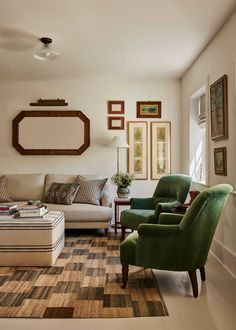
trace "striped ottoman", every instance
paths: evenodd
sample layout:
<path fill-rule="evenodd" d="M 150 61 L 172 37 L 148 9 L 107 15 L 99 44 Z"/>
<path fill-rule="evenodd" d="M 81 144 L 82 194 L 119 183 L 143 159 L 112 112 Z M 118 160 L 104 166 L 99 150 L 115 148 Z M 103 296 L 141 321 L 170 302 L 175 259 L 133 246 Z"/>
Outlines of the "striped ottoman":
<path fill-rule="evenodd" d="M 55 262 L 64 246 L 64 233 L 65 221 L 63 212 L 53 211 L 46 214 L 43 219 L 10 219 L 0 221 L 0 266 L 52 266 Z"/>

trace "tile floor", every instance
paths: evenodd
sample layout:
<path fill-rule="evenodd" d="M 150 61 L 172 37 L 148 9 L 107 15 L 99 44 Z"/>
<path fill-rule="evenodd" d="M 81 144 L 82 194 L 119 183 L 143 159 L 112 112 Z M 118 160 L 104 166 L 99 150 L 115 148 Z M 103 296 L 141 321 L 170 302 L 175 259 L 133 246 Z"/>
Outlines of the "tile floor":
<path fill-rule="evenodd" d="M 0 319 L 0 330 L 10 330 L 14 329 L 19 330 L 72 330 L 76 329 L 91 330 L 122 330 L 133 329 L 137 330 L 141 329 L 170 330 L 236 330 L 236 281 L 213 256 L 209 255 L 206 271 L 207 281 L 200 287 L 200 297 L 197 299 L 192 298 L 191 287 L 186 273 L 168 272 L 161 271 L 155 272 L 158 279 L 159 286 L 167 306 L 169 313 L 168 317 L 139 318 L 123 319 L 60 319 L 51 320 L 23 319 Z M 200 284 L 200 277 L 198 279 Z"/>

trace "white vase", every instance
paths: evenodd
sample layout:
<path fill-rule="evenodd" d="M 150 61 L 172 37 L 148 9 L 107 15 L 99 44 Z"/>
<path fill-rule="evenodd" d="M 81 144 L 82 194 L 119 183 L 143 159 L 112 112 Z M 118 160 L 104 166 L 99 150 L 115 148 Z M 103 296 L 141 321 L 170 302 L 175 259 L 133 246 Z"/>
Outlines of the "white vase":
<path fill-rule="evenodd" d="M 117 190 L 117 194 L 119 198 L 128 198 L 130 193 L 130 189 L 127 187 L 125 188 L 118 188 Z"/>

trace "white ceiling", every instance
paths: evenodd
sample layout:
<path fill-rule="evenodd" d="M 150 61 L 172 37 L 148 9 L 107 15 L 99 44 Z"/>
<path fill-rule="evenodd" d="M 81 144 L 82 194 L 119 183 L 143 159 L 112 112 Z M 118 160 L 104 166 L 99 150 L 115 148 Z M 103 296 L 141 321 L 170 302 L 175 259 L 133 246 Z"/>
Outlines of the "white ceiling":
<path fill-rule="evenodd" d="M 43 79 L 61 79 L 85 77 L 102 78 L 128 78 L 141 79 L 174 78 L 181 77 L 229 16 L 231 15 L 235 7 L 236 0 L 0 0 L 0 80 Z M 32 54 L 39 46 L 38 38 L 45 36 L 53 38 L 54 49 L 61 53 L 61 57 L 58 61 L 42 62 L 32 59 Z"/>

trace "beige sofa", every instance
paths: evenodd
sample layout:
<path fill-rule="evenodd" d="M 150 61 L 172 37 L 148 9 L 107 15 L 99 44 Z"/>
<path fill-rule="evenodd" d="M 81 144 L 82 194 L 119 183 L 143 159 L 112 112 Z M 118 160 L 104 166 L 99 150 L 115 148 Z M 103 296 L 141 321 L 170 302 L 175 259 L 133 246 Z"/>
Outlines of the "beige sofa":
<path fill-rule="evenodd" d="M 82 204 L 74 203 L 71 205 L 52 204 L 46 203 L 49 211 L 63 211 L 65 215 L 65 228 L 102 228 L 106 230 L 109 228 L 109 225 L 112 218 L 111 197 L 109 195 L 109 187 L 107 183 L 103 190 L 101 201 L 101 205 Z M 73 183 L 76 181 L 77 175 L 51 174 L 43 174 L 4 174 L 7 178 L 7 191 L 14 202 L 19 206 L 23 204 L 28 200 L 43 200 L 44 193 L 49 189 L 50 185 L 54 182 L 69 183 Z M 87 179 L 101 179 L 102 177 L 98 175 L 82 175 Z"/>

